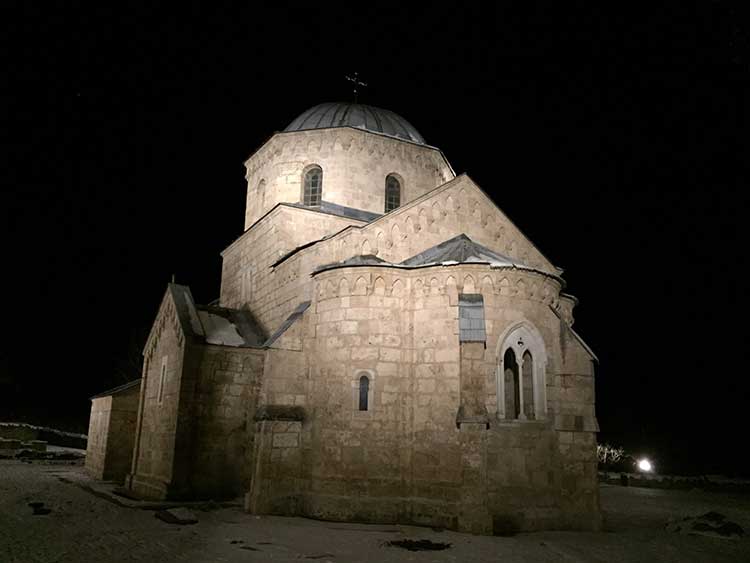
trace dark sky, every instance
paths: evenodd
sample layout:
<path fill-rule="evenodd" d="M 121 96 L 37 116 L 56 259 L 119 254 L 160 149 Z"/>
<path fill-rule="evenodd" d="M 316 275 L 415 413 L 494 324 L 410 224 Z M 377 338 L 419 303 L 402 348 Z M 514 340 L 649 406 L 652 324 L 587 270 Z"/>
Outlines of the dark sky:
<path fill-rule="evenodd" d="M 597 394 L 601 439 L 653 454 L 661 462 L 726 472 L 747 470 L 731 445 L 745 440 L 750 393 L 741 292 L 748 260 L 739 243 L 740 215 L 746 215 L 744 163 L 747 155 L 748 11 L 730 2 L 710 2 L 626 11 L 550 9 L 480 8 L 466 2 L 444 10 L 436 4 L 394 7 L 379 2 L 368 8 L 277 7 L 277 3 L 239 3 L 230 9 L 213 5 L 136 9 L 130 3 L 53 9 L 33 2 L 2 19 L 2 96 L 3 294 L 6 300 L 0 381 L 0 415 L 86 428 L 90 395 L 119 383 L 129 355 L 144 339 L 172 273 L 203 303 L 219 297 L 220 251 L 242 232 L 245 200 L 244 160 L 272 134 L 309 107 L 322 102 L 352 100 L 344 76 L 357 70 L 369 85 L 360 101 L 394 110 L 413 123 L 429 143 L 442 149 L 457 172 L 467 172 L 555 264 L 564 268 L 569 291 L 580 298 L 575 327 L 599 355 Z"/>

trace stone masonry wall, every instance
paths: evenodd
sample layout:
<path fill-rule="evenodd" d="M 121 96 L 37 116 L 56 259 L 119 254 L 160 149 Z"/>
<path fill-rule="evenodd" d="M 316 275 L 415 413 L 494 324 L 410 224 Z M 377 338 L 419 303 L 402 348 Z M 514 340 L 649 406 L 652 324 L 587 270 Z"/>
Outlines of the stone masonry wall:
<path fill-rule="evenodd" d="M 322 199 L 336 204 L 378 213 L 384 213 L 385 177 L 393 173 L 399 178 L 402 188 L 402 202 L 410 201 L 453 178 L 454 174 L 441 152 L 435 148 L 352 128 L 334 128 L 276 134 L 246 161 L 248 183 L 245 226 L 245 230 L 278 202 L 301 203 L 303 173 L 312 165 L 319 165 L 323 172 Z"/>
<path fill-rule="evenodd" d="M 275 405 L 298 406 L 304 407 L 307 403 L 308 395 L 307 361 L 304 353 L 300 351 L 275 349 L 271 348 L 267 352 L 264 368 L 263 383 L 260 393 L 260 403 L 267 405 Z"/>

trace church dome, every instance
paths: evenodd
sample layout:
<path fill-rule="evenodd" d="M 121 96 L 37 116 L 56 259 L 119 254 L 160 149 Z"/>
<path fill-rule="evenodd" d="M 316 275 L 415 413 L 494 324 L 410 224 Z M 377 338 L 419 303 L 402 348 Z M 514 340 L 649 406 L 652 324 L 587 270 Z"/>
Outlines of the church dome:
<path fill-rule="evenodd" d="M 324 103 L 315 106 L 302 113 L 285 128 L 284 132 L 337 127 L 355 127 L 421 144 L 426 144 L 424 138 L 406 119 L 391 111 L 363 104 L 343 103 Z"/>

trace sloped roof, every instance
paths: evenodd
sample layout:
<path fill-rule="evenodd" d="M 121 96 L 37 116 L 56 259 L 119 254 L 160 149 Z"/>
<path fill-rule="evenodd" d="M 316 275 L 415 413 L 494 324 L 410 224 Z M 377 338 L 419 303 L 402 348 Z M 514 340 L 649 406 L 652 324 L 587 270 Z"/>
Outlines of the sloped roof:
<path fill-rule="evenodd" d="M 304 313 L 310 305 L 311 301 L 306 301 L 299 304 L 286 320 L 282 324 L 263 344 L 264 347 L 269 347 L 281 337 Z"/>
<path fill-rule="evenodd" d="M 340 262 L 325 264 L 318 267 L 313 271 L 313 274 L 326 270 L 335 268 L 357 266 L 378 266 L 382 265 L 389 266 L 396 266 L 396 265 L 376 256 L 376 255 L 369 254 L 367 255 L 360 255 L 354 256 Z"/>
<path fill-rule="evenodd" d="M 90 397 L 91 400 L 98 398 L 114 395 L 128 390 L 140 385 L 141 381 L 141 377 L 137 379 L 129 382 L 119 386 L 107 390 Z"/>
<path fill-rule="evenodd" d="M 493 251 L 473 241 L 466 234 L 461 234 L 426 250 L 399 263 L 388 262 L 374 255 L 367 255 L 355 256 L 340 262 L 326 264 L 320 266 L 313 271 L 312 275 L 328 270 L 346 267 L 371 266 L 381 266 L 402 269 L 412 269 L 439 265 L 448 266 L 463 264 L 485 264 L 495 268 L 516 268 L 536 272 L 554 278 L 564 285 L 564 280 L 560 277 L 527 265 L 522 262 Z"/>

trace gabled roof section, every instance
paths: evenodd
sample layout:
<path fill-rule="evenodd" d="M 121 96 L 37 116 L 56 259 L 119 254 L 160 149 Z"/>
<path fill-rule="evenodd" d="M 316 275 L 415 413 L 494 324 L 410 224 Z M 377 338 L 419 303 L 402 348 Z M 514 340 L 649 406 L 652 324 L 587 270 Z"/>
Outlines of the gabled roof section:
<path fill-rule="evenodd" d="M 463 263 L 486 263 L 497 266 L 514 266 L 528 268 L 528 266 L 519 261 L 493 251 L 471 240 L 467 235 L 463 233 L 454 237 L 401 262 L 400 265 L 415 266 L 421 266 L 431 264 L 440 264 L 448 262 Z"/>

